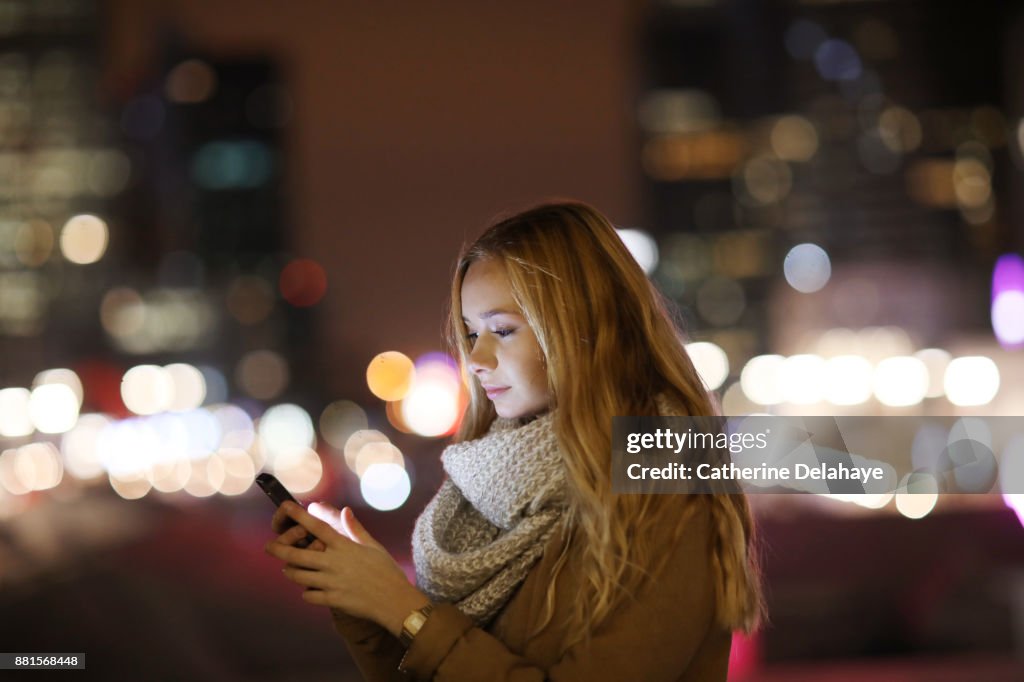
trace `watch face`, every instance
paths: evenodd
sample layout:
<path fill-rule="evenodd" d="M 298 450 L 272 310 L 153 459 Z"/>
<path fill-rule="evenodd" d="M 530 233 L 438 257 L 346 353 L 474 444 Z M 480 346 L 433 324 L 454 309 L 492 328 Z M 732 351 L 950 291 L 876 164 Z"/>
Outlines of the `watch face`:
<path fill-rule="evenodd" d="M 426 616 L 422 613 L 417 611 L 410 615 L 407 621 L 407 627 L 413 635 L 419 630 L 426 621 Z"/>
<path fill-rule="evenodd" d="M 400 639 L 407 647 L 426 621 L 429 611 L 419 610 L 415 610 L 404 621 L 400 635 Z"/>

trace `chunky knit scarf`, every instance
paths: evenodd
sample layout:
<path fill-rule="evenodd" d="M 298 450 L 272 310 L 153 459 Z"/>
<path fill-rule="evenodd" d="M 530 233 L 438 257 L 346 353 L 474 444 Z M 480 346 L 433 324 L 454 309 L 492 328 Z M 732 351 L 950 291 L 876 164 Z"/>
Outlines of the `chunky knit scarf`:
<path fill-rule="evenodd" d="M 553 413 L 548 413 L 522 426 L 516 421 L 497 417 L 484 437 L 448 446 L 441 456 L 448 478 L 416 522 L 412 542 L 418 587 L 434 600 L 451 602 L 480 625 L 486 625 L 510 598 L 540 556 L 567 506 L 567 485 L 553 426 Z"/>

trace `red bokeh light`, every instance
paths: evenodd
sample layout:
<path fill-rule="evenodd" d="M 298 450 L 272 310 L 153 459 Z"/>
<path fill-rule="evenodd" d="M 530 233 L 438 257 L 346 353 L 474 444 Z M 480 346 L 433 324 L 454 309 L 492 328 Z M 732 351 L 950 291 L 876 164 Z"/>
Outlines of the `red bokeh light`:
<path fill-rule="evenodd" d="M 292 261 L 285 266 L 281 273 L 279 281 L 279 287 L 282 297 L 289 303 L 297 307 L 307 307 L 312 306 L 319 302 L 326 293 L 327 285 L 326 273 L 321 265 L 312 259 L 299 258 Z"/>

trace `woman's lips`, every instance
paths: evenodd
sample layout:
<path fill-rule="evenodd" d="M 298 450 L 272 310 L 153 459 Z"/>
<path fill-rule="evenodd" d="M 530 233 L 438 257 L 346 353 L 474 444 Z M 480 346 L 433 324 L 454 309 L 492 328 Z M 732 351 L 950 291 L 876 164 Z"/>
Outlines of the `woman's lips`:
<path fill-rule="evenodd" d="M 487 397 L 492 400 L 496 397 L 507 391 L 509 387 L 496 387 L 492 388 L 487 388 L 485 389 Z"/>

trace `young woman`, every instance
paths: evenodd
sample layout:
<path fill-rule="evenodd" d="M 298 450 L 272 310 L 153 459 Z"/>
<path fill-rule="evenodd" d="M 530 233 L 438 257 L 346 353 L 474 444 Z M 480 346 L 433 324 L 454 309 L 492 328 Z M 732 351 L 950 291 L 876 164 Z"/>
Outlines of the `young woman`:
<path fill-rule="evenodd" d="M 753 631 L 764 614 L 749 509 L 743 495 L 616 495 L 611 492 L 611 423 L 614 415 L 712 415 L 712 404 L 658 295 L 605 217 L 581 203 L 552 203 L 503 219 L 485 232 L 460 258 L 452 288 L 450 331 L 469 384 L 470 401 L 455 441 L 441 456 L 448 479 L 417 521 L 412 542 L 417 579 L 414 587 L 384 548 L 366 533 L 349 508 L 283 506 L 273 520 L 278 533 L 287 516 L 300 523 L 268 545 L 267 552 L 287 563 L 285 576 L 306 588 L 304 600 L 330 608 L 356 662 L 368 680 L 591 680 L 725 680 L 732 630 Z M 319 540 L 305 550 L 291 546 L 309 529 Z"/>

